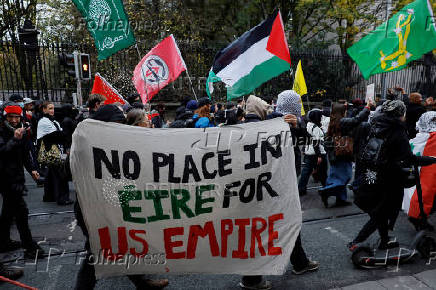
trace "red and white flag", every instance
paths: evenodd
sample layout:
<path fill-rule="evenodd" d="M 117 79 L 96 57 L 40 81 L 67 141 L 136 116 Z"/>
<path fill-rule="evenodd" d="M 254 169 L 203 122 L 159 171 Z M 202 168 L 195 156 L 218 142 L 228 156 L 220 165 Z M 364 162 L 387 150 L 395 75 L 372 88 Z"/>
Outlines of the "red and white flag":
<path fill-rule="evenodd" d="M 117 103 L 126 104 L 127 102 L 116 89 L 112 87 L 112 85 L 105 80 L 99 73 L 96 73 L 92 90 L 91 94 L 98 94 L 102 95 L 106 97 L 104 104 L 110 104 Z"/>
<path fill-rule="evenodd" d="M 159 92 L 159 90 L 175 80 L 180 74 L 182 72 L 186 70 L 186 66 L 179 49 L 172 34 L 157 45 L 139 62 L 134 71 L 133 82 L 144 104 L 151 100 L 153 96 Z"/>
<path fill-rule="evenodd" d="M 422 191 L 424 214 L 428 216 L 432 210 L 436 193 L 436 164 L 431 165 L 420 168 L 420 180 Z M 418 133 L 415 138 L 410 141 L 413 153 L 418 156 L 436 156 L 436 132 L 429 133 Z M 404 194 L 402 207 L 409 217 L 418 218 L 420 217 L 420 211 L 416 186 L 404 189 Z"/>

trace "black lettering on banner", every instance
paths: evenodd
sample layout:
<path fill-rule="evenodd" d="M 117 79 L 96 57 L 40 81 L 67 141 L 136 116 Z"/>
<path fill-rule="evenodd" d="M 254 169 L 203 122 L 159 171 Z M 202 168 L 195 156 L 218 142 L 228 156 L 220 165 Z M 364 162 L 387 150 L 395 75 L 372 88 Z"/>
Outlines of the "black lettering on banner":
<path fill-rule="evenodd" d="M 218 151 L 218 172 L 220 177 L 225 176 L 233 173 L 231 168 L 225 169 L 226 165 L 227 165 L 231 164 L 232 160 L 231 158 L 225 159 L 226 156 L 230 156 L 231 155 L 231 151 L 229 150 L 225 151 Z"/>
<path fill-rule="evenodd" d="M 253 200 L 256 191 L 255 184 L 255 179 L 251 178 L 245 181 L 240 190 L 239 195 L 240 201 L 244 203 L 247 203 Z M 248 194 L 246 197 L 245 193 L 247 190 L 247 186 L 248 188 Z"/>
<path fill-rule="evenodd" d="M 175 158 L 174 154 L 169 154 L 169 169 L 168 182 L 173 183 L 180 183 L 181 179 L 180 177 L 174 177 Z"/>
<path fill-rule="evenodd" d="M 196 182 L 199 182 L 201 179 L 199 173 L 192 157 L 192 155 L 186 155 L 185 158 L 184 169 L 183 174 L 183 178 L 182 182 L 184 183 L 188 183 L 189 181 L 189 176 L 191 173 L 193 177 Z"/>
<path fill-rule="evenodd" d="M 244 151 L 248 151 L 250 154 L 250 162 L 244 165 L 246 170 L 260 167 L 260 163 L 255 161 L 256 157 L 255 151 L 258 146 L 257 142 L 256 144 L 244 145 Z"/>
<path fill-rule="evenodd" d="M 169 159 L 167 155 L 166 154 L 153 152 L 152 156 L 153 168 L 154 182 L 159 182 L 160 180 L 160 168 L 163 167 L 167 166 L 169 163 Z"/>
<path fill-rule="evenodd" d="M 270 181 L 272 177 L 272 173 L 271 172 L 267 172 L 259 175 L 258 179 L 257 188 L 257 200 L 260 201 L 263 199 L 263 188 L 265 188 L 270 196 L 272 197 L 276 197 L 278 196 L 277 192 L 274 191 L 271 186 L 268 182 Z"/>
<path fill-rule="evenodd" d="M 111 150 L 112 163 L 110 160 L 109 160 L 104 150 L 100 148 L 93 147 L 94 166 L 95 174 L 95 178 L 98 179 L 102 179 L 102 163 L 104 163 L 107 169 L 114 179 L 120 179 L 121 177 L 119 159 L 118 151 L 115 150 Z"/>
<path fill-rule="evenodd" d="M 241 185 L 241 181 L 237 181 L 230 184 L 226 184 L 225 187 L 224 191 L 223 208 L 228 208 L 230 203 L 230 199 L 232 196 L 236 196 L 239 194 L 235 191 L 231 191 L 230 189 L 234 187 L 238 187 Z"/>
<path fill-rule="evenodd" d="M 216 155 L 212 152 L 207 152 L 209 153 L 204 154 L 202 158 L 202 167 L 203 175 L 205 179 L 214 179 L 217 173 L 217 170 L 214 170 L 211 174 L 207 169 L 206 164 L 208 159 L 212 158 Z"/>
<path fill-rule="evenodd" d="M 274 136 L 270 136 L 267 140 L 262 141 L 261 146 L 261 157 L 262 165 L 265 165 L 267 162 L 267 151 L 269 151 L 273 157 L 277 159 L 278 158 L 282 156 L 281 143 L 281 135 L 279 134 L 275 136 L 274 135 L 275 141 L 275 142 L 274 146 L 267 141 Z M 276 148 L 273 147 L 275 146 Z"/>
<path fill-rule="evenodd" d="M 129 179 L 134 180 L 138 179 L 140 174 L 141 166 L 140 160 L 138 154 L 134 151 L 125 151 L 123 155 L 123 173 L 126 179 Z M 130 173 L 130 160 L 134 161 L 133 162 L 133 171 L 134 172 Z"/>

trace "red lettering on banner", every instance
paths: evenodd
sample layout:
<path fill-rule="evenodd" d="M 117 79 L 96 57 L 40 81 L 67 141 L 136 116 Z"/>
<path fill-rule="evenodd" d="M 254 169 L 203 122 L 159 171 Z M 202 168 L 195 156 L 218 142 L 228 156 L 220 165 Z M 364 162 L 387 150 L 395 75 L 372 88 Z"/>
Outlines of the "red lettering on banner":
<path fill-rule="evenodd" d="M 275 240 L 279 240 L 279 235 L 278 231 L 274 229 L 274 223 L 284 218 L 283 213 L 278 213 L 265 218 L 258 217 L 241 219 L 224 219 L 220 221 L 208 221 L 201 225 L 190 225 L 188 235 L 184 236 L 185 231 L 184 227 L 167 228 L 163 230 L 163 237 L 165 250 L 167 259 L 191 259 L 198 258 L 196 254 L 199 238 L 208 238 L 211 256 L 224 258 L 228 258 L 228 251 L 232 251 L 231 258 L 240 259 L 256 258 L 257 249 L 260 256 L 274 256 L 283 254 L 282 248 L 274 245 Z M 138 257 L 142 257 L 148 254 L 149 250 L 149 245 L 146 240 L 146 231 L 133 229 L 129 230 L 127 235 L 126 227 L 117 227 L 118 249 L 118 253 L 113 252 L 110 229 L 108 227 L 98 229 L 101 250 L 104 258 L 108 260 L 115 261 L 124 258 L 128 252 L 132 255 Z M 217 237 L 214 222 L 220 225 L 221 231 L 220 230 L 221 237 Z M 262 241 L 262 233 L 268 234 L 268 240 Z M 229 238 L 232 242 L 231 247 L 238 247 L 229 249 Z M 246 236 L 249 235 L 249 245 L 247 245 Z M 217 240 L 221 240 L 221 249 L 219 244 Z M 180 248 L 178 252 L 175 252 L 175 248 Z"/>
<path fill-rule="evenodd" d="M 230 219 L 223 219 L 225 220 L 221 220 L 221 257 L 227 257 L 227 245 L 228 237 L 233 231 L 233 221 Z"/>
<path fill-rule="evenodd" d="M 172 248 L 184 246 L 182 241 L 172 241 L 172 237 L 178 235 L 183 235 L 184 233 L 184 228 L 182 227 L 178 227 L 176 228 L 170 228 L 164 229 L 164 241 L 166 256 L 167 259 L 180 259 L 185 258 L 185 252 L 181 252 L 175 253 Z"/>
<path fill-rule="evenodd" d="M 108 259 L 109 260 L 118 260 L 124 257 L 124 256 L 127 252 L 127 241 L 126 228 L 124 227 L 119 227 L 118 230 L 118 253 L 116 254 L 113 253 L 111 242 L 111 239 L 108 226 L 104 228 L 98 230 L 100 239 L 100 243 L 101 249 L 103 253 L 104 258 Z"/>
<path fill-rule="evenodd" d="M 146 231 L 144 230 L 130 230 L 129 233 L 130 238 L 142 244 L 143 248 L 142 252 L 138 253 L 136 250 L 136 248 L 130 248 L 130 253 L 135 256 L 140 257 L 142 257 L 146 255 L 147 254 L 149 249 L 148 244 L 145 239 L 142 238 L 137 235 L 139 234 L 143 234 L 145 237 Z"/>
<path fill-rule="evenodd" d="M 275 221 L 283 219 L 283 213 L 278 213 L 280 214 L 275 214 L 269 217 L 268 218 L 268 231 L 269 235 L 268 242 L 268 254 L 269 256 L 274 255 L 281 255 L 282 253 L 282 248 L 280 247 L 274 247 L 274 240 L 279 238 L 278 237 L 278 232 L 274 230 L 274 223 Z"/>
<path fill-rule="evenodd" d="M 237 219 L 236 218 L 235 223 L 239 228 L 238 233 L 238 250 L 232 252 L 232 258 L 248 259 L 248 253 L 245 249 L 245 245 L 246 235 L 245 227 L 250 224 L 250 219 Z"/>
<path fill-rule="evenodd" d="M 252 222 L 251 235 L 250 257 L 251 258 L 255 258 L 255 248 L 256 240 L 257 240 L 259 251 L 261 255 L 261 256 L 265 256 L 266 254 L 265 250 L 262 245 L 261 234 L 267 227 L 267 223 L 265 219 L 261 218 L 253 218 Z M 257 229 L 256 225 L 259 221 L 261 224 L 261 228 Z"/>
<path fill-rule="evenodd" d="M 199 236 L 203 238 L 208 235 L 209 237 L 210 251 L 211 249 L 212 256 L 219 256 L 219 247 L 216 236 L 214 226 L 212 221 L 205 222 L 204 228 L 198 225 L 192 225 L 190 228 L 188 241 L 187 252 L 187 259 L 191 259 L 195 258 L 195 254 L 197 246 Z"/>

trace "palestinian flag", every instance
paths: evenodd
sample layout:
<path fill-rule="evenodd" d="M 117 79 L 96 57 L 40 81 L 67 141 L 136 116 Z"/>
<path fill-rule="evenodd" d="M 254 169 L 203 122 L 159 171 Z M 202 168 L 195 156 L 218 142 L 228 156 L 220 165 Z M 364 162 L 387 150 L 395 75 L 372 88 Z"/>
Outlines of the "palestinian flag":
<path fill-rule="evenodd" d="M 424 212 L 428 216 L 432 209 L 434 200 L 436 193 L 436 164 L 431 165 L 420 168 L 420 179 L 422 190 Z M 436 131 L 431 133 L 418 133 L 416 137 L 410 141 L 413 153 L 418 156 L 436 156 Z M 420 212 L 416 187 L 416 186 L 409 188 L 405 188 L 402 209 L 411 217 L 416 218 L 420 218 Z"/>
<path fill-rule="evenodd" d="M 221 81 L 225 83 L 227 87 L 227 93 L 228 99 L 233 99 L 248 94 L 265 82 L 279 75 L 283 72 L 289 70 L 291 62 L 289 49 L 285 35 L 283 23 L 280 11 L 276 11 L 272 15 L 257 26 L 246 32 L 239 38 L 218 53 L 215 57 L 213 65 L 210 71 L 206 86 L 206 89 L 209 96 L 213 91 L 213 82 Z"/>

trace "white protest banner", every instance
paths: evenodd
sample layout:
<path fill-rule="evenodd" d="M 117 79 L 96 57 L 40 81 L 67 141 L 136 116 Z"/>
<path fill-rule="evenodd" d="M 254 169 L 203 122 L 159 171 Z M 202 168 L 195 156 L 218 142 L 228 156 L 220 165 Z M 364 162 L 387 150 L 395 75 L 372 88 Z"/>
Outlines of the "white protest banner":
<path fill-rule="evenodd" d="M 369 84 L 367 87 L 365 102 L 366 104 L 370 99 L 372 103 L 373 101 L 374 103 L 375 91 L 375 84 L 373 83 L 374 84 Z"/>
<path fill-rule="evenodd" d="M 81 121 L 74 134 L 70 161 L 75 186 L 90 238 L 90 243 L 97 277 L 151 273 L 198 273 L 264 275 L 280 275 L 284 273 L 301 226 L 301 213 L 291 136 L 288 125 L 281 118 L 268 121 L 219 128 L 197 129 L 151 129 L 90 120 Z"/>

